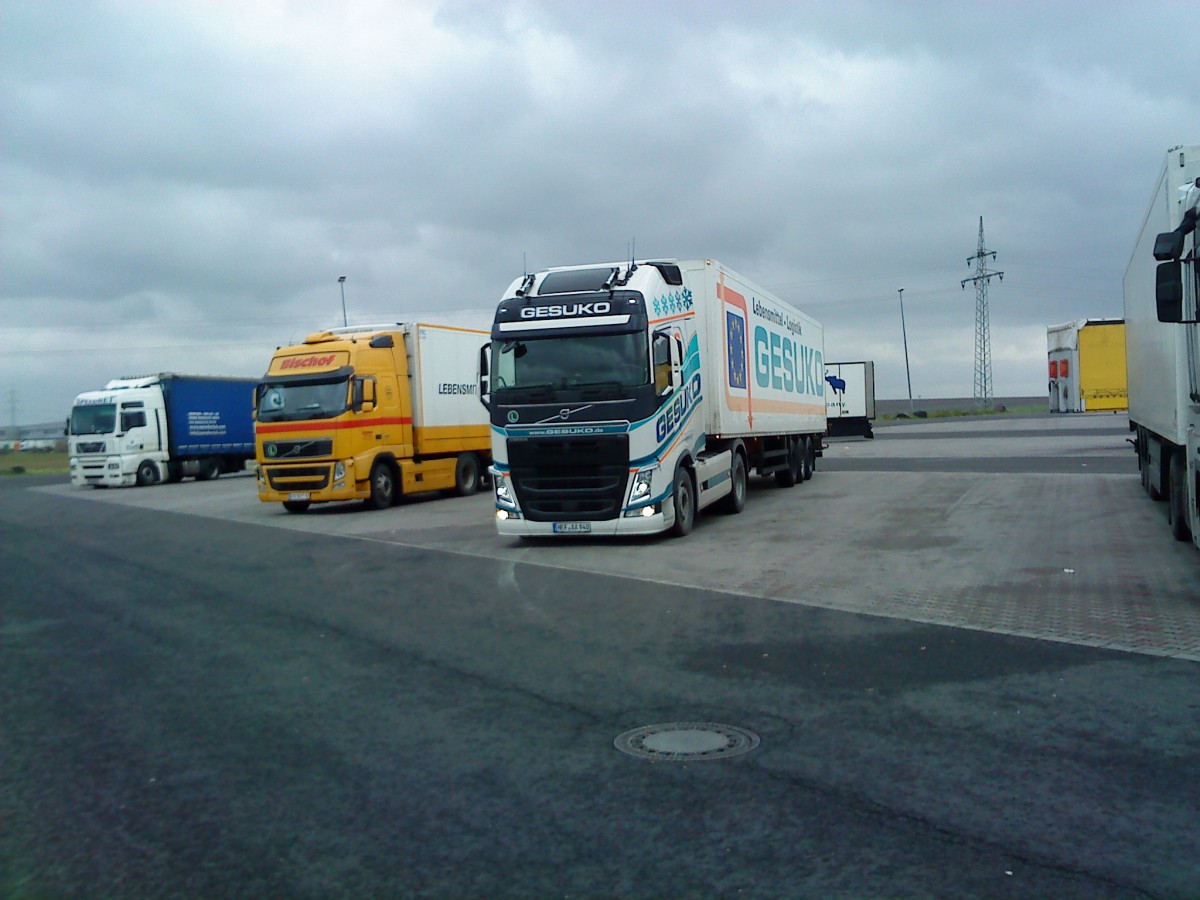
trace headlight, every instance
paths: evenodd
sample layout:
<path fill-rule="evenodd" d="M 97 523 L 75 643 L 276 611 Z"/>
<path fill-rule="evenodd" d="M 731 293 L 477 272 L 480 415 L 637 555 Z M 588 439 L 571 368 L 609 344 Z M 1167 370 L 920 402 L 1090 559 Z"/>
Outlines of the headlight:
<path fill-rule="evenodd" d="M 334 480 L 337 481 L 344 479 L 345 475 L 345 465 L 343 461 L 337 461 L 334 466 L 333 475 Z"/>
<path fill-rule="evenodd" d="M 657 467 L 638 471 L 634 476 L 630 490 L 629 501 L 629 506 L 648 499 L 652 496 L 652 483 Z"/>
<path fill-rule="evenodd" d="M 495 498 L 497 505 L 515 509 L 516 505 L 509 483 L 507 476 L 499 473 L 493 473 L 493 479 Z"/>

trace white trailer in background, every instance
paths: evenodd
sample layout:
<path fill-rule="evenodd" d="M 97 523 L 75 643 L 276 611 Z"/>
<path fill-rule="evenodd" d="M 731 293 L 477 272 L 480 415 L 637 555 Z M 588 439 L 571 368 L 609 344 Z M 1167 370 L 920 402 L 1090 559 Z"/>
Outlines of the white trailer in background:
<path fill-rule="evenodd" d="M 1153 499 L 1168 499 L 1168 519 L 1173 535 L 1180 540 L 1191 539 L 1200 546 L 1200 320 L 1196 222 L 1200 207 L 1200 144 L 1176 147 L 1168 151 L 1125 274 L 1124 287 L 1130 430 L 1136 432 L 1135 444 L 1143 486 Z"/>
<path fill-rule="evenodd" d="M 825 379 L 828 385 L 826 396 L 828 432 L 830 436 L 860 435 L 866 438 L 873 438 L 872 422 L 876 416 L 875 399 L 874 366 L 873 361 L 827 363 L 825 367 Z"/>

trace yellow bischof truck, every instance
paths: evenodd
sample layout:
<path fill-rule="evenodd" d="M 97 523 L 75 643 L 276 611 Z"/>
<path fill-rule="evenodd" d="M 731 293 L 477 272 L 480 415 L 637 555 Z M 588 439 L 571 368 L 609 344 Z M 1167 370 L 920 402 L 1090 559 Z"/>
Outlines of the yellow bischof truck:
<path fill-rule="evenodd" d="M 479 399 L 475 368 L 480 348 L 488 339 L 491 311 L 478 314 L 464 313 L 389 325 L 340 328 L 312 334 L 301 344 L 278 348 L 255 394 L 255 436 L 260 501 L 282 503 L 289 512 L 301 513 L 315 503 L 361 499 L 374 510 L 392 506 L 402 495 L 441 490 L 467 496 L 477 491 L 491 461 L 489 426 Z"/>

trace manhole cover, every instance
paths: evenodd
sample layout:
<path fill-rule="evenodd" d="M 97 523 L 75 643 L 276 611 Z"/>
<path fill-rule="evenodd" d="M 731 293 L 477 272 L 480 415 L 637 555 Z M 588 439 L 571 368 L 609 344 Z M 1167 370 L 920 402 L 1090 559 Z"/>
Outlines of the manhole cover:
<path fill-rule="evenodd" d="M 644 726 L 623 733 L 615 739 L 614 746 L 619 750 L 634 756 L 663 761 L 681 761 L 722 759 L 746 753 L 759 745 L 760 738 L 752 732 L 732 726 L 708 722 L 679 722 Z"/>

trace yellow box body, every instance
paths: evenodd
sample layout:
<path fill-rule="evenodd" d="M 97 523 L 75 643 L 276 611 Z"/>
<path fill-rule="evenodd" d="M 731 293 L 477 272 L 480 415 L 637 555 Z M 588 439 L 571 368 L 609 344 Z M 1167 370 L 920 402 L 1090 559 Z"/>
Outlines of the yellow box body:
<path fill-rule="evenodd" d="M 1079 331 L 1079 374 L 1081 394 L 1086 411 L 1119 411 L 1128 409 L 1128 392 L 1126 359 L 1125 326 L 1122 322 L 1109 324 L 1089 324 Z"/>

